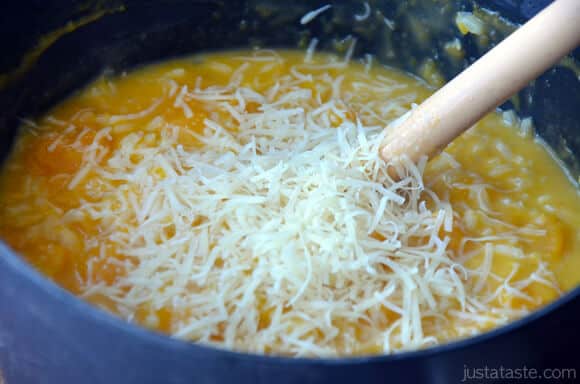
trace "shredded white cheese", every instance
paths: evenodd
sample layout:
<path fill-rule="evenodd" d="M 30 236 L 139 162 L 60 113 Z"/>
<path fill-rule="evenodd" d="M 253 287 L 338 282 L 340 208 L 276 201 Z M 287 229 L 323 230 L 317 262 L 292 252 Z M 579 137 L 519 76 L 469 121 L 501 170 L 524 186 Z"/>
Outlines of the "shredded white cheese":
<path fill-rule="evenodd" d="M 355 14 L 354 17 L 356 21 L 362 21 L 367 20 L 371 13 L 371 8 L 367 1 L 363 3 L 364 9 L 362 14 Z"/>
<path fill-rule="evenodd" d="M 313 104 L 311 90 L 299 86 L 309 81 L 299 74 L 309 67 L 307 63 L 292 76 L 282 78 L 273 90 L 254 96 L 264 102 L 256 114 L 242 110 L 238 99 L 257 92 L 243 87 L 215 87 L 177 92 L 175 105 L 184 108 L 187 98 L 202 100 L 218 112 L 219 119 L 206 120 L 204 135 L 197 135 L 203 150 L 187 150 L 178 144 L 180 126 L 162 125 L 158 145 L 149 145 L 136 136 L 111 157 L 103 168 L 91 168 L 105 184 L 126 180 L 108 198 L 79 207 L 79 215 L 102 219 L 111 215 L 116 218 L 104 235 L 136 263 L 112 286 L 87 285 L 87 294 L 108 296 L 128 311 L 146 304 L 152 308 L 170 307 L 184 316 L 172 331 L 175 336 L 209 342 L 223 328 L 224 345 L 261 352 L 271 349 L 288 351 L 297 355 L 334 355 L 339 344 L 353 340 L 342 347 L 345 354 L 356 347 L 356 338 L 339 326 L 364 321 L 381 322 L 380 307 L 391 308 L 402 314 L 399 333 L 382 334 L 381 326 L 369 327 L 368 341 L 389 339 L 390 350 L 426 345 L 420 314 L 426 309 L 440 311 L 464 300 L 456 263 L 449 256 L 444 233 L 452 228 L 452 212 L 447 204 L 433 211 L 421 204 L 423 162 L 419 167 L 408 161 L 394 165 L 402 181 L 391 181 L 377 151 L 384 133 L 381 125 L 368 126 L 359 118 L 349 120 L 344 100 L 354 96 L 341 90 L 342 77 L 318 76 L 319 86 L 330 91 L 330 99 Z M 271 308 L 277 314 L 268 327 L 260 328 L 260 313 Z M 426 238 L 427 244 L 410 245 L 409 238 Z M 349 61 L 355 42 L 354 38 L 344 59 Z M 341 117 L 335 127 L 329 118 Z M 239 125 L 239 134 L 229 133 Z M 74 182 L 85 176 L 79 172 Z M 139 161 L 130 155 L 140 153 Z"/>
<path fill-rule="evenodd" d="M 505 225 L 506 233 L 462 240 L 458 255 L 449 249 L 451 231 L 456 227 L 456 213 L 450 204 L 423 183 L 426 160 L 416 164 L 403 160 L 387 165 L 378 156 L 386 125 L 406 114 L 416 95 L 393 96 L 402 86 L 390 79 L 363 72 L 356 80 L 346 86 L 344 74 L 327 72 L 334 64 L 311 63 L 317 40 L 313 39 L 303 64 L 296 65 L 267 89 L 253 88 L 248 78 L 250 65 L 280 65 L 282 58 L 264 52 L 235 69 L 229 68 L 230 83 L 224 86 L 205 85 L 200 78 L 193 89 L 179 83 L 184 74 L 172 78 L 172 106 L 183 110 L 185 118 L 193 118 L 192 103 L 209 113 L 202 133 L 169 123 L 156 113 L 160 100 L 139 113 L 109 117 L 108 124 L 144 119 L 143 130 L 126 134 L 112 154 L 101 144 L 111 140 L 112 126 L 103 127 L 83 150 L 83 164 L 69 180 L 68 189 L 81 188 L 100 196 L 64 213 L 68 226 L 88 219 L 98 222 L 102 232 L 85 242 L 85 251 L 104 261 L 111 246 L 124 259 L 110 258 L 110 267 L 124 271 L 111 284 L 92 279 L 94 259 L 88 260 L 83 297 L 107 297 L 127 320 L 132 321 L 143 311 L 149 311 L 142 321 L 149 326 L 159 325 L 158 310 L 165 309 L 173 313 L 172 336 L 258 353 L 284 352 L 299 356 L 323 356 L 354 353 L 362 348 L 378 347 L 385 353 L 429 346 L 447 338 L 449 320 L 460 321 L 455 337 L 473 332 L 470 322 L 502 323 L 517 315 L 510 310 L 490 312 L 490 302 L 506 292 L 529 301 L 521 289 L 534 281 L 551 286 L 550 272 L 541 268 L 527 281 L 507 282 L 492 292 L 486 282 L 496 277 L 491 268 L 496 252 L 511 254 L 515 260 L 523 256 L 512 240 L 518 232 L 541 236 L 546 232 Z M 486 184 L 456 186 L 476 195 L 484 213 L 465 217 L 461 225 L 475 225 L 479 219 L 494 220 L 486 199 Z M 454 172 L 462 165 L 446 153 L 435 161 Z M 184 134 L 195 138 L 202 144 L 200 148 L 182 146 L 179 139 Z M 469 269 L 464 264 L 477 257 L 483 258 L 477 269 Z M 350 60 L 357 40 L 352 39 L 342 66 Z M 401 176 L 397 182 L 389 178 L 389 167 Z M 499 245 L 486 244 L 493 239 L 505 242 Z M 82 130 L 74 145 L 81 147 Z M 471 244 L 485 244 L 470 252 Z M 247 107 L 258 102 L 257 112 Z"/>
<path fill-rule="evenodd" d="M 314 10 L 307 13 L 301 18 L 300 23 L 303 25 L 307 24 L 324 12 L 328 10 L 332 7 L 330 4 L 325 5 L 315 10 Z"/>
<path fill-rule="evenodd" d="M 310 42 L 306 51 L 304 62 L 306 63 L 310 63 L 311 62 L 316 49 L 318 43 L 318 39 L 316 38 L 312 38 Z"/>
<path fill-rule="evenodd" d="M 468 33 L 471 33 L 475 35 L 479 35 L 483 34 L 485 30 L 485 26 L 482 20 L 470 12 L 457 12 L 455 20 L 457 26 L 461 33 L 464 35 Z"/>

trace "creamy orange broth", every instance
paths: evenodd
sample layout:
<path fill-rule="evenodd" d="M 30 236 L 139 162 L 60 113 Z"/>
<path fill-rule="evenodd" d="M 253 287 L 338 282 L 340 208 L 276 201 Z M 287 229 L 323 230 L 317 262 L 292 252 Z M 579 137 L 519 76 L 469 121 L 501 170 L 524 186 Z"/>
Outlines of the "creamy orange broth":
<path fill-rule="evenodd" d="M 229 78 L 223 72 L 238 67 L 246 60 L 240 57 L 252 53 L 228 52 L 165 62 L 116 77 L 102 77 L 52 110 L 33 124 L 25 124 L 10 158 L 2 171 L 0 183 L 0 237 L 45 275 L 77 295 L 88 278 L 110 284 L 124 272 L 123 267 L 100 260 L 92 264 L 92 276 L 88 276 L 87 262 L 103 251 L 108 259 L 126 260 L 125 256 L 109 242 L 89 253 L 83 245 L 97 237 L 108 222 L 86 219 L 81 225 L 69 226 L 63 213 L 82 204 L 100 199 L 102 193 L 92 185 L 94 176 L 90 171 L 76 186 L 70 188 L 71 182 L 81 166 L 84 146 L 89 145 L 111 116 L 131 114 L 146 110 L 163 94 L 168 92 L 170 78 L 192 89 L 200 77 L 202 86 L 226 84 Z M 492 290 L 500 286 L 507 277 L 515 281 L 528 278 L 537 271 L 540 262 L 544 262 L 555 279 L 549 283 L 533 282 L 523 289 L 524 297 L 502 293 L 490 305 L 529 311 L 548 303 L 580 283 L 580 194 L 561 168 L 541 143 L 515 126 L 507 125 L 498 114 L 491 114 L 447 148 L 444 154 L 430 162 L 425 173 L 425 182 L 439 197 L 450 201 L 456 214 L 449 247 L 459 255 L 474 254 L 488 243 L 506 246 L 495 252 L 490 269 L 501 279 L 489 279 L 484 283 Z M 194 117 L 186 118 L 182 109 L 174 107 L 173 99 L 165 98 L 154 110 L 166 121 L 184 127 L 178 140 L 185 147 L 201 147 L 192 133 L 202 131 L 205 118 L 210 114 L 199 101 L 188 101 Z M 275 66 L 266 61 L 250 61 L 243 84 L 262 92 L 273 85 L 279 77 L 290 73 L 291 67 L 304 61 L 302 53 L 280 51 L 278 55 L 285 60 Z M 157 141 L 156 133 L 145 128 L 152 121 L 152 114 L 113 126 L 109 140 L 104 140 L 99 162 L 106 162 L 130 133 L 138 132 L 144 140 Z M 407 109 L 426 98 L 432 92 L 421 81 L 394 70 L 376 66 L 370 70 L 370 76 L 384 76 L 406 86 L 393 92 L 392 97 L 409 95 L 400 105 Z M 153 312 L 144 306 L 136 309 L 135 322 L 171 334 L 177 315 L 168 307 Z M 453 321 L 440 334 L 443 342 L 466 334 L 465 329 L 479 332 L 492 326 L 488 321 Z M 352 63 L 345 69 L 327 69 L 333 75 L 344 74 L 343 87 L 350 87 L 364 69 L 362 65 Z M 87 299 L 115 313 L 115 305 L 105 298 L 98 296 Z M 380 353 L 381 349 L 375 344 L 362 344 L 354 353 Z M 484 251 L 465 261 L 467 267 L 476 267 L 484 261 Z M 525 257 L 519 259 L 506 254 L 513 248 L 522 249 Z M 360 100 L 372 100 L 378 96 L 367 90 Z M 260 321 L 267 327 L 269 313 L 265 310 Z M 320 54 L 312 60 L 322 63 L 330 59 Z M 399 316 L 385 309 L 387 320 Z M 257 111 L 260 105 L 247 105 L 247 111 Z M 352 119 L 360 112 L 352 106 L 350 111 Z M 500 237 L 510 233 L 510 241 Z M 401 113 L 393 113 L 391 120 Z"/>

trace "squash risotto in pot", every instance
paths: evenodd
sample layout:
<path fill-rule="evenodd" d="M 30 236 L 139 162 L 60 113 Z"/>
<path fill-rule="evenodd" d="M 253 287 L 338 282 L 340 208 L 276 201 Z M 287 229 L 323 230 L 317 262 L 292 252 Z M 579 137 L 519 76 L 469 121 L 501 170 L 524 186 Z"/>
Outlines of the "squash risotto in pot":
<path fill-rule="evenodd" d="M 474 335 L 523 316 L 553 300 L 580 282 L 580 195 L 574 183 L 533 133 L 530 119 L 518 120 L 513 112 L 490 114 L 431 161 L 384 163 L 377 154 L 386 128 L 432 92 L 423 82 L 392 69 L 314 52 L 257 50 L 222 52 L 163 62 L 117 76 L 103 76 L 37 120 L 24 122 L 12 154 L 0 175 L 0 237 L 45 275 L 80 297 L 131 322 L 179 338 L 247 352 L 301 356 L 332 356 L 382 354 L 426 347 Z"/>

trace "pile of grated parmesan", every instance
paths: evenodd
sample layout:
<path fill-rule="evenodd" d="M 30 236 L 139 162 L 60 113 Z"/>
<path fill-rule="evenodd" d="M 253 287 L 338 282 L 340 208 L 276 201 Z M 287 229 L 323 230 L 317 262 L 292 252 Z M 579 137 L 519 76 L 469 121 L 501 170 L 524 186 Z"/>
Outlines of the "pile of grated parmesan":
<path fill-rule="evenodd" d="M 104 191 L 102 200 L 83 204 L 74 214 L 100 221 L 115 216 L 104 236 L 131 262 L 125 275 L 109 286 L 101 281 L 88 283 L 83 296 L 102 295 L 113 299 L 121 312 L 130 317 L 135 308 L 146 305 L 154 311 L 166 307 L 179 314 L 172 331 L 174 336 L 208 342 L 217 340 L 226 347 L 261 352 L 273 351 L 301 355 L 351 354 L 364 346 L 377 345 L 386 352 L 403 348 L 417 348 L 438 342 L 434 333 L 426 337 L 422 322 L 454 308 L 461 309 L 465 302 L 464 269 L 447 254 L 445 233 L 452 230 L 453 210 L 443 202 L 430 210 L 421 197 L 426 191 L 422 181 L 423 164 L 398 164 L 399 182 L 391 180 L 377 150 L 383 136 L 383 125 L 366 125 L 348 107 L 353 95 L 341 93 L 340 78 L 321 75 L 317 77 L 318 97 L 300 83 L 312 80 L 295 69 L 290 76 L 281 77 L 273 87 L 262 93 L 241 85 L 243 69 L 236 72 L 228 86 L 189 89 L 183 85 L 176 93 L 174 105 L 191 118 L 187 100 L 202 101 L 215 117 L 204 121 L 204 133 L 197 136 L 203 147 L 185 149 L 179 142 L 180 127 L 164 123 L 162 116 L 153 117 L 154 104 L 147 112 L 160 133 L 159 140 L 148 144 L 143 134 L 130 133 L 106 163 L 94 169 Z M 259 105 L 257 112 L 248 112 L 245 107 L 252 102 Z M 384 94 L 394 88 L 380 83 Z M 114 117 L 109 122 L 114 124 L 126 119 Z M 104 129 L 94 142 L 107 134 Z M 319 96 L 331 92 L 325 100 Z"/>
<path fill-rule="evenodd" d="M 273 70 L 285 62 L 274 52 L 256 53 L 237 68 L 217 66 L 230 81 L 224 86 L 204 85 L 201 77 L 192 88 L 182 78 L 180 70 L 167 77 L 167 92 L 141 112 L 105 117 L 104 126 L 85 149 L 81 168 L 70 180 L 68 188 L 85 188 L 98 196 L 63 214 L 70 226 L 87 219 L 99 223 L 101 232 L 85 244 L 87 250 L 99 249 L 99 256 L 88 260 L 82 296 L 90 300 L 104 296 L 114 304 L 114 311 L 131 321 L 144 311 L 148 313 L 143 322 L 152 329 L 160 325 L 159 311 L 171 312 L 171 333 L 174 337 L 219 345 L 236 350 L 304 356 L 327 356 L 360 353 L 384 353 L 425 347 L 474 330 L 469 322 L 500 324 L 521 313 L 490 312 L 482 288 L 489 275 L 493 245 L 485 246 L 486 260 L 478 270 L 467 269 L 448 247 L 454 224 L 454 208 L 423 184 L 424 163 L 397 162 L 398 182 L 392 180 L 377 152 L 387 124 L 405 112 L 416 97 L 413 93 L 394 94 L 406 86 L 379 75 L 362 74 L 347 86 L 343 84 L 347 61 L 313 62 L 309 51 L 305 60 L 273 80 L 271 86 L 252 86 L 252 66 L 259 64 Z M 167 122 L 159 106 L 167 101 L 188 120 L 196 119 L 200 105 L 204 111 L 203 132 Z M 92 267 L 99 261 L 124 271 L 112 282 L 93 279 Z M 111 154 L 103 145 L 127 123 L 135 120 L 144 121 L 140 130 L 125 134 Z M 450 336 L 448 329 L 454 318 L 467 324 Z M 180 141 L 184 134 L 196 138 L 198 146 L 186 146 Z M 123 258 L 110 257 L 110 248 Z"/>

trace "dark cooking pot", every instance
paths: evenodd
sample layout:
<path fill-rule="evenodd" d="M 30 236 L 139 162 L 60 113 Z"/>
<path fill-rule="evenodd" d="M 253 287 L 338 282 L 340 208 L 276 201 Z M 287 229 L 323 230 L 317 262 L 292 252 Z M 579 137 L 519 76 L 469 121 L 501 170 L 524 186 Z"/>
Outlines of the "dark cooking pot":
<path fill-rule="evenodd" d="M 471 0 L 368 1 L 374 12 L 362 23 L 352 17 L 364 11 L 363 1 L 335 1 L 333 9 L 304 27 L 298 23 L 301 15 L 327 2 L 303 0 L 284 2 L 272 0 L 227 1 L 223 0 L 121 0 L 99 1 L 49 0 L 2 1 L 0 8 L 1 71 L 9 75 L 0 77 L 0 153 L 3 159 L 10 150 L 19 118 L 37 115 L 105 70 L 120 71 L 146 62 L 199 51 L 247 46 L 280 47 L 304 47 L 312 36 L 318 36 L 326 50 L 340 49 L 340 40 L 349 34 L 358 37 L 356 56 L 374 52 L 381 61 L 417 73 L 426 58 L 435 57 L 441 73 L 449 79 L 513 29 L 498 19 L 490 21 L 488 37 L 482 40 L 472 35 L 459 36 L 452 20 L 457 10 L 471 10 L 477 5 Z M 483 335 L 426 350 L 387 356 L 335 359 L 297 359 L 248 355 L 179 341 L 130 325 L 81 301 L 37 273 L 0 242 L 0 383 L 14 384 L 45 383 L 161 384 L 166 383 L 343 383 L 358 382 L 453 383 L 463 381 L 466 369 L 472 369 L 501 368 L 541 373 L 544 368 L 580 368 L 577 350 L 580 343 L 580 288 L 566 294 L 563 298 L 523 319 Z M 576 179 L 580 173 L 580 83 L 573 58 L 564 66 L 555 67 L 507 104 L 523 116 L 532 116 L 541 136 L 553 147 Z M 514 22 L 524 22 L 549 1 L 498 0 L 479 2 Z M 446 56 L 442 45 L 456 36 L 461 38 L 467 55 L 460 61 Z M 394 30 L 385 24 L 383 16 L 395 22 Z M 44 43 L 31 51 L 43 35 Z"/>

